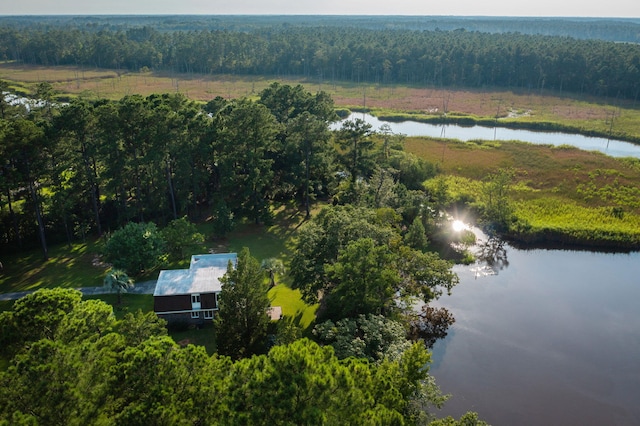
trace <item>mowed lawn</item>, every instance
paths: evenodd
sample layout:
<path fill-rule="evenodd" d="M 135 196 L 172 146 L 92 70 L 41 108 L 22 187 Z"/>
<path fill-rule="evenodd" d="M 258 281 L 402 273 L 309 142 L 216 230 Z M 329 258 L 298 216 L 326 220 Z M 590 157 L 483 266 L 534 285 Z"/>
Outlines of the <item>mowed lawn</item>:
<path fill-rule="evenodd" d="M 284 317 L 289 317 L 304 330 L 308 330 L 315 320 L 315 314 L 319 304 L 310 305 L 306 303 L 302 298 L 299 290 L 294 290 L 285 284 L 280 284 L 273 287 L 269 292 L 269 296 L 272 306 L 281 306 Z"/>
<path fill-rule="evenodd" d="M 37 289 L 61 287 L 72 288 L 100 286 L 108 267 L 99 262 L 102 241 L 96 240 L 85 243 L 76 243 L 69 247 L 65 244 L 49 247 L 49 260 L 43 261 L 42 251 L 36 248 L 22 253 L 7 255 L 1 258 L 4 268 L 0 273 L 0 292 L 32 291 Z M 296 230 L 304 223 L 304 213 L 294 206 L 282 206 L 274 211 L 274 219 L 271 224 L 259 225 L 242 222 L 226 238 L 218 238 L 211 233 L 212 225 L 207 222 L 197 224 L 199 231 L 205 235 L 205 243 L 187 250 L 183 261 L 174 261 L 161 267 L 171 269 L 188 267 L 191 253 L 238 251 L 247 246 L 252 255 L 261 261 L 267 258 L 280 258 L 287 266 Z M 284 275 L 276 277 L 278 284 L 268 291 L 272 306 L 281 306 L 285 317 L 289 317 L 304 330 L 308 331 L 314 322 L 317 305 L 308 305 L 302 300 L 300 291 L 291 289 L 286 283 L 286 270 Z M 122 304 L 117 304 L 117 294 L 103 294 L 84 297 L 88 299 L 100 299 L 113 306 L 116 317 L 121 318 L 128 313 L 134 313 L 139 310 L 149 312 L 153 310 L 153 295 L 122 294 Z M 169 335 L 180 344 L 195 344 L 204 346 L 209 354 L 215 353 L 216 347 L 213 323 L 200 327 L 183 330 L 169 330 Z M 140 277 L 136 281 L 144 281 L 157 278 L 158 270 L 152 270 Z M 0 301 L 0 312 L 11 309 L 14 301 Z M 265 284 L 268 279 L 265 272 Z"/>
<path fill-rule="evenodd" d="M 37 248 L 26 251 L 18 251 L 14 253 L 2 255 L 1 261 L 4 267 L 0 272 L 0 293 L 36 290 L 40 288 L 53 288 L 58 287 L 71 288 L 101 286 L 107 268 L 98 263 L 99 241 L 88 241 L 84 243 L 78 242 L 69 247 L 65 244 L 61 244 L 50 246 L 48 252 L 48 259 L 44 260 L 43 251 Z"/>

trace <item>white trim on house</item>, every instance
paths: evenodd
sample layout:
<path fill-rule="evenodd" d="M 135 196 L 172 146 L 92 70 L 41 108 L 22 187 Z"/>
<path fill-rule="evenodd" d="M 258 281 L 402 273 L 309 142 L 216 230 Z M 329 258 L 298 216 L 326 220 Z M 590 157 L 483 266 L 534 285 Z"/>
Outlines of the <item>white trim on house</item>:
<path fill-rule="evenodd" d="M 195 310 L 200 310 L 201 308 L 201 297 L 199 293 L 194 293 L 196 294 L 191 294 L 191 299 L 192 309 Z"/>
<path fill-rule="evenodd" d="M 216 311 L 219 309 L 217 308 L 208 308 L 210 309 L 192 310 L 188 310 L 172 311 L 158 312 L 154 312 L 158 315 L 162 315 L 179 314 L 195 312 L 205 312 L 209 310 L 212 311 Z"/>

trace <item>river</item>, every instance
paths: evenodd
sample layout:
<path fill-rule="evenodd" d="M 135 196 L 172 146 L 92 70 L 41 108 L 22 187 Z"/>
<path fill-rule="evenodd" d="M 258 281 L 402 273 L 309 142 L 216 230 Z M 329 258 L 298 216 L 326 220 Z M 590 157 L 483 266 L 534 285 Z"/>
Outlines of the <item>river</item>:
<path fill-rule="evenodd" d="M 431 372 L 443 391 L 454 395 L 439 414 L 457 417 L 469 410 L 478 412 L 481 418 L 494 425 L 640 425 L 640 253 L 614 254 L 578 251 L 542 250 L 521 250 L 506 246 L 508 265 L 493 276 L 478 270 L 478 265 L 454 267 L 461 280 L 450 296 L 443 296 L 435 305 L 447 307 L 457 319 L 447 337 L 434 345 Z"/>
<path fill-rule="evenodd" d="M 390 122 L 382 121 L 372 115 L 355 113 L 351 115 L 348 120 L 359 118 L 372 125 L 372 130 L 378 130 L 383 125 L 389 125 L 393 133 L 414 136 L 441 137 L 466 141 L 478 139 L 487 140 L 517 140 L 536 144 L 565 145 L 571 145 L 585 150 L 598 151 L 614 157 L 633 157 L 640 158 L 640 146 L 629 142 L 596 137 L 591 137 L 580 135 L 555 132 L 541 132 L 497 127 L 493 128 L 480 126 L 465 127 L 457 125 L 437 125 L 412 121 L 396 122 Z M 331 127 L 335 129 L 340 128 L 340 122 Z"/>
<path fill-rule="evenodd" d="M 477 411 L 482 419 L 496 425 L 640 425 L 640 253 L 617 254 L 583 251 L 534 249 L 524 250 L 504 245 L 506 259 L 493 269 L 481 264 L 453 267 L 461 280 L 449 296 L 444 296 L 433 305 L 447 307 L 457 319 L 448 336 L 434 345 L 431 372 L 442 390 L 453 395 L 437 416 L 451 415 L 457 418 L 467 411 Z M 482 127 L 436 126 L 417 122 L 386 123 L 366 114 L 364 118 L 377 130 L 383 124 L 389 124 L 393 132 L 414 136 L 448 137 L 462 140 L 479 139 L 521 140 L 534 143 L 567 144 L 616 156 L 640 157 L 640 146 L 624 142 L 573 135 Z M 484 241 L 487 237 L 475 230 Z"/>

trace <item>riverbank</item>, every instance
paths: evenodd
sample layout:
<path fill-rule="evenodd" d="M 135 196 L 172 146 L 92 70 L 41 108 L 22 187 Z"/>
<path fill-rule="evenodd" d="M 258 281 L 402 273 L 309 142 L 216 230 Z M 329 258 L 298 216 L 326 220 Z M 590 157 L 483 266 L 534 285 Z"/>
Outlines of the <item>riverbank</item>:
<path fill-rule="evenodd" d="M 479 126 L 494 128 L 518 129 L 545 132 L 553 132 L 575 134 L 586 136 L 620 140 L 640 145 L 640 135 L 632 134 L 625 131 L 606 129 L 601 125 L 586 128 L 584 124 L 578 125 L 558 122 L 540 121 L 533 119 L 530 115 L 494 118 L 490 117 L 480 117 L 458 113 L 433 115 L 429 114 L 383 113 L 377 114 L 373 111 L 362 111 L 376 116 L 380 120 L 393 122 L 414 121 L 422 123 L 445 125 L 453 124 L 466 127 Z"/>
<path fill-rule="evenodd" d="M 429 138 L 411 137 L 405 140 L 405 150 L 438 165 L 440 177 L 426 184 L 434 189 L 443 184 L 447 189 L 448 203 L 470 209 L 480 216 L 484 208 L 486 177 L 500 169 L 511 169 L 513 176 L 506 189 L 513 218 L 504 234 L 506 238 L 524 245 L 583 248 L 611 251 L 640 250 L 640 159 L 617 158 L 564 146 L 556 147 L 515 142 L 467 142 L 435 140 Z"/>

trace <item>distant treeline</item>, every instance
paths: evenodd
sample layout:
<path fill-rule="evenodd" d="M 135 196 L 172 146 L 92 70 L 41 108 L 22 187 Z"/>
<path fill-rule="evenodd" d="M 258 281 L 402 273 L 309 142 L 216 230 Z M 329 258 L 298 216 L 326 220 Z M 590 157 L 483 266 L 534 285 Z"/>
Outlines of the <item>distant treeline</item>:
<path fill-rule="evenodd" d="M 521 88 L 532 90 L 549 89 L 568 92 L 636 99 L 640 93 L 640 45 L 539 35 L 495 34 L 464 31 L 416 31 L 385 29 L 374 30 L 355 28 L 287 26 L 266 27 L 249 32 L 229 31 L 183 31 L 163 32 L 148 26 L 125 30 L 96 32 L 77 28 L 0 28 L 0 59 L 47 66 L 70 65 L 120 69 L 135 71 L 146 68 L 153 70 L 169 70 L 182 73 L 299 76 L 326 81 L 340 80 L 359 83 L 406 84 L 477 88 L 488 87 Z"/>
<path fill-rule="evenodd" d="M 107 15 L 96 16 L 61 15 L 49 16 L 10 16 L 0 17 L 0 26 L 51 28 L 70 27 L 92 31 L 108 31 L 125 30 L 137 27 L 149 26 L 164 32 L 169 31 L 229 30 L 246 32 L 268 27 L 280 26 L 327 27 L 429 31 L 442 30 L 447 31 L 460 29 L 490 33 L 515 33 L 571 37 L 579 39 L 595 39 L 620 42 L 640 43 L 640 19 L 635 18 L 505 17 L 416 16 L 288 15 L 156 15 L 145 16 Z"/>

